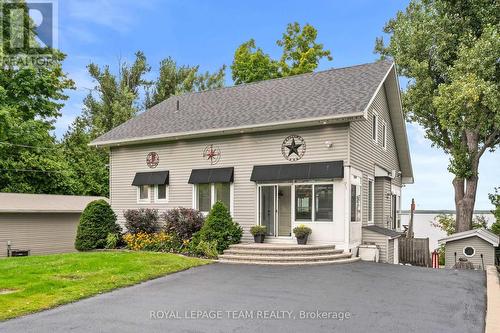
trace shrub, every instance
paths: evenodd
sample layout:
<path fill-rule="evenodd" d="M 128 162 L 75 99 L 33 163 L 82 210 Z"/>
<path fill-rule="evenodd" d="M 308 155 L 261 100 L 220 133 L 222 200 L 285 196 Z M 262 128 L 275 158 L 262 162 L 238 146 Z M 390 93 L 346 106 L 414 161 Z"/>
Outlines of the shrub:
<path fill-rule="evenodd" d="M 259 225 L 255 225 L 250 228 L 250 232 L 253 236 L 266 235 L 267 231 L 267 227 L 265 226 Z"/>
<path fill-rule="evenodd" d="M 121 227 L 116 222 L 116 216 L 111 207 L 106 201 L 101 199 L 89 203 L 81 215 L 79 224 L 77 229 L 77 233 L 75 243 L 75 248 L 80 251 L 84 251 L 96 249 L 103 249 L 106 245 L 106 240 L 109 233 L 121 233 Z"/>
<path fill-rule="evenodd" d="M 303 238 L 308 236 L 312 233 L 312 229 L 302 224 L 293 229 L 293 231 L 295 235 L 296 238 Z"/>
<path fill-rule="evenodd" d="M 151 233 L 140 232 L 135 234 L 129 233 L 125 234 L 123 238 L 128 248 L 135 251 L 139 251 L 141 250 L 145 251 L 166 252 L 178 252 L 181 247 L 181 243 L 175 235 L 172 235 L 165 232 Z"/>
<path fill-rule="evenodd" d="M 117 233 L 108 233 L 106 240 L 106 243 L 105 248 L 108 249 L 113 249 L 117 248 L 117 247 L 120 242 L 121 235 Z"/>
<path fill-rule="evenodd" d="M 205 241 L 201 240 L 198 244 L 196 249 L 196 253 L 202 255 L 203 255 L 208 258 L 214 259 L 218 257 L 218 254 L 217 241 Z"/>
<path fill-rule="evenodd" d="M 160 231 L 159 217 L 157 209 L 146 209 L 142 208 L 137 210 L 128 210 L 124 212 L 124 216 L 126 221 L 125 226 L 128 232 L 132 234 L 142 233 L 155 233 Z"/>
<path fill-rule="evenodd" d="M 243 230 L 238 224 L 234 222 L 226 206 L 218 200 L 213 206 L 204 223 L 200 231 L 193 236 L 192 244 L 191 248 L 196 249 L 198 245 L 201 241 L 206 241 L 210 242 L 215 241 L 217 242 L 217 250 L 220 254 L 232 244 L 240 243 L 239 242 L 242 236 Z"/>
<path fill-rule="evenodd" d="M 165 223 L 165 228 L 166 232 L 175 234 L 182 240 L 187 240 L 191 239 L 194 233 L 198 232 L 201 228 L 203 224 L 204 218 L 201 212 L 197 210 L 188 208 L 175 208 L 168 211 L 161 215 Z"/>

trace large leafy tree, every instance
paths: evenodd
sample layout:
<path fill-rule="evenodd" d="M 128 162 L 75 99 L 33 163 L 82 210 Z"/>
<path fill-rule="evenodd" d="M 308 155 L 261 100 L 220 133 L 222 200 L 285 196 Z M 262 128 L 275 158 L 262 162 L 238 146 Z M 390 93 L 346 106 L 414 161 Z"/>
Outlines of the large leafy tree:
<path fill-rule="evenodd" d="M 286 31 L 276 43 L 282 48 L 282 55 L 279 60 L 273 59 L 260 48 L 256 46 L 255 40 L 252 39 L 240 45 L 235 52 L 234 59 L 231 66 L 233 79 L 236 84 L 246 83 L 275 78 L 311 72 L 317 68 L 321 59 L 325 58 L 332 60 L 331 54 L 329 50 L 325 50 L 323 44 L 317 43 L 317 31 L 313 26 L 306 24 L 301 28 L 299 23 L 295 22 L 287 25 Z"/>
<path fill-rule="evenodd" d="M 0 54 L 2 61 L 0 68 L 0 191 L 36 193 L 73 193 L 75 189 L 74 178 L 67 162 L 64 158 L 62 150 L 51 133 L 54 128 L 54 122 L 61 115 L 60 111 L 66 98 L 65 90 L 73 87 L 73 83 L 62 70 L 62 65 L 65 55 L 57 50 L 43 47 L 36 48 L 35 31 L 30 20 L 23 19 L 19 11 L 14 15 L 4 15 L 2 29 L 2 39 L 0 43 Z M 24 44 L 24 49 L 12 50 L 9 47 L 11 39 L 21 38 L 27 37 L 30 42 Z M 23 2 L 7 3 L 0 1 L 3 10 L 10 6 L 22 7 L 27 18 L 28 9 Z M 10 19 L 21 19 L 24 24 L 21 29 L 11 29 Z"/>
<path fill-rule="evenodd" d="M 385 57 L 391 57 L 395 59 L 400 74 L 410 79 L 407 89 L 403 94 L 404 109 L 409 120 L 419 123 L 425 130 L 426 137 L 450 156 L 449 171 L 454 174 L 453 184 L 457 217 L 455 229 L 459 232 L 471 229 L 479 174 L 478 169 L 480 159 L 486 151 L 494 151 L 500 143 L 500 65 L 498 58 L 500 51 L 499 18 L 500 2 L 493 0 L 412 0 L 404 12 L 400 12 L 385 25 L 384 32 L 390 35 L 390 42 L 385 44 L 382 38 L 377 39 L 375 50 Z"/>
<path fill-rule="evenodd" d="M 108 169 L 109 157 L 106 150 L 90 147 L 89 144 L 92 140 L 133 117 L 141 110 L 140 95 L 141 91 L 148 82 L 144 78 L 145 74 L 150 70 L 143 52 L 137 52 L 133 63 L 120 62 L 117 74 L 113 73 L 109 66 L 100 67 L 93 63 L 87 66 L 89 74 L 96 84 L 94 90 L 90 92 L 84 101 L 84 109 L 81 116 L 77 117 L 64 136 L 62 143 L 65 149 L 65 158 L 70 163 L 72 170 L 78 181 L 78 194 L 107 196 L 109 192 L 109 178 Z"/>
<path fill-rule="evenodd" d="M 214 73 L 207 72 L 199 73 L 199 66 L 178 66 L 175 60 L 169 57 L 160 62 L 159 75 L 156 80 L 150 84 L 146 92 L 146 98 L 145 102 L 146 108 L 153 106 L 165 100 L 171 96 L 188 92 L 199 91 L 222 87 L 224 86 L 225 72 L 225 66 L 222 66 L 219 70 Z"/>

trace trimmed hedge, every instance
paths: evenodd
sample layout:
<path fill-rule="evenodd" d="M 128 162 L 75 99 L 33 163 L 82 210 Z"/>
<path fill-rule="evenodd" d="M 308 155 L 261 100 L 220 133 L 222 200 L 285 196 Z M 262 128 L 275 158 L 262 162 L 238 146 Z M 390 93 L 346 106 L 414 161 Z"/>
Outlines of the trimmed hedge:
<path fill-rule="evenodd" d="M 220 254 L 232 244 L 235 244 L 240 242 L 242 236 L 243 230 L 239 224 L 233 221 L 229 211 L 223 203 L 218 200 L 213 206 L 204 223 L 200 231 L 194 234 L 191 246 L 192 249 L 199 253 L 198 245 L 199 245 L 201 241 L 208 242 L 212 244 L 216 244 L 217 250 Z"/>
<path fill-rule="evenodd" d="M 116 234 L 121 233 L 121 227 L 116 223 L 117 217 L 110 206 L 106 201 L 101 199 L 89 203 L 81 215 L 75 242 L 75 248 L 80 251 L 85 251 L 105 248 L 107 241 L 107 236 L 111 233 Z"/>

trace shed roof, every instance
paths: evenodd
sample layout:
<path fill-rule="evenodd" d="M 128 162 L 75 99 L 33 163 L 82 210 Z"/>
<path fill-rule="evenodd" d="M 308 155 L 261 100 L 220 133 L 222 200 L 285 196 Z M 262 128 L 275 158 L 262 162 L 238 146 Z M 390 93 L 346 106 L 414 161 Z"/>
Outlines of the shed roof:
<path fill-rule="evenodd" d="M 396 238 L 401 236 L 403 234 L 402 233 L 389 229 L 374 225 L 370 225 L 368 226 L 364 226 L 363 229 L 378 233 L 386 236 L 390 238 Z"/>
<path fill-rule="evenodd" d="M 90 202 L 101 199 L 108 200 L 104 197 L 86 196 L 56 195 L 42 194 L 7 193 L 0 193 L 0 213 L 81 213 Z"/>
<path fill-rule="evenodd" d="M 491 244 L 496 247 L 499 246 L 499 236 L 486 229 L 472 229 L 474 230 L 463 231 L 465 232 L 456 233 L 442 239 L 438 240 L 438 244 L 445 244 L 449 242 L 455 241 L 472 237 L 478 237 Z"/>

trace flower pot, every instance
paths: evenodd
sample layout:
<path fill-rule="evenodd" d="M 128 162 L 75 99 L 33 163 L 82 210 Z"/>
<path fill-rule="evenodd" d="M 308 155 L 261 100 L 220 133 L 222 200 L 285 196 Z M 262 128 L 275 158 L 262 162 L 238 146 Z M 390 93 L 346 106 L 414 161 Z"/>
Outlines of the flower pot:
<path fill-rule="evenodd" d="M 305 245 L 307 244 L 308 236 L 307 234 L 306 236 L 299 238 L 297 238 L 297 244 L 301 245 Z"/>
<path fill-rule="evenodd" d="M 254 235 L 254 239 L 255 243 L 264 243 L 265 235 Z"/>

